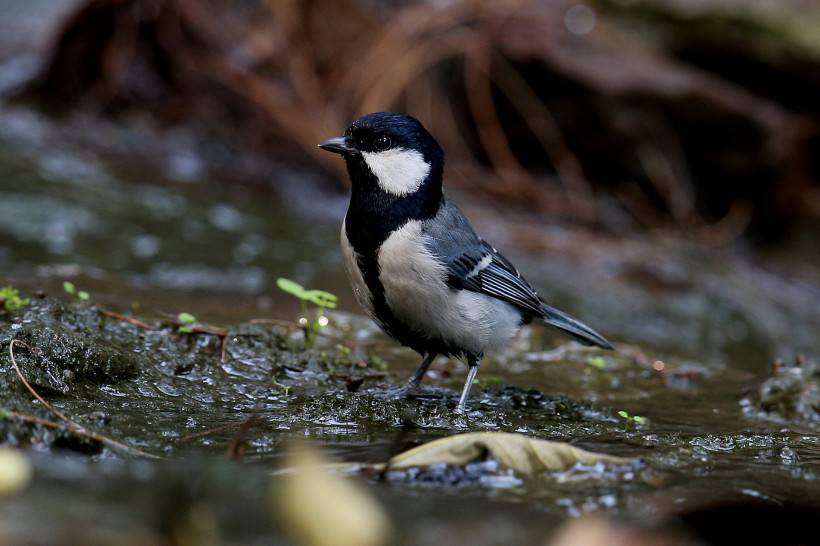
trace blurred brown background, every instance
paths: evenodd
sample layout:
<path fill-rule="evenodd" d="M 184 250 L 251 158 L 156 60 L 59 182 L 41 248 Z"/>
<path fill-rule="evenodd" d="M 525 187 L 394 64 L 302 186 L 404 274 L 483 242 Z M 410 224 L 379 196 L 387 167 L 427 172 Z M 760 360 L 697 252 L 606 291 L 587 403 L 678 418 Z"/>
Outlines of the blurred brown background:
<path fill-rule="evenodd" d="M 771 239 L 781 237 L 802 220 L 820 214 L 818 120 L 820 87 L 820 15 L 814 2 L 798 1 L 666 0 L 438 2 L 290 1 L 101 0 L 81 3 L 56 32 L 49 61 L 38 81 L 23 93 L 59 110 L 82 108 L 120 117 L 140 113 L 168 125 L 192 122 L 251 153 L 323 166 L 339 175 L 339 163 L 316 152 L 314 144 L 369 110 L 400 110 L 418 117 L 442 142 L 448 153 L 450 187 L 560 219 L 610 230 L 671 228 L 712 245 L 726 242 L 745 232 Z"/>
<path fill-rule="evenodd" d="M 702 353 L 743 351 L 761 362 L 785 351 L 814 349 L 820 314 L 810 303 L 820 295 L 819 221 L 820 6 L 808 1 L 673 0 L 378 2 L 374 1 L 36 0 L 7 3 L 0 20 L 0 83 L 2 114 L 0 166 L 4 167 L 0 260 L 12 282 L 25 283 L 36 273 L 35 289 L 74 275 L 119 308 L 137 299 L 145 310 L 183 306 L 229 321 L 260 313 L 290 314 L 293 303 L 278 300 L 270 279 L 281 275 L 340 293 L 343 308 L 355 310 L 338 261 L 337 230 L 346 205 L 347 177 L 338 158 L 319 152 L 315 144 L 338 133 L 363 112 L 397 109 L 420 118 L 447 150 L 446 183 L 489 240 L 506 249 L 549 300 L 591 317 L 611 336 Z"/>

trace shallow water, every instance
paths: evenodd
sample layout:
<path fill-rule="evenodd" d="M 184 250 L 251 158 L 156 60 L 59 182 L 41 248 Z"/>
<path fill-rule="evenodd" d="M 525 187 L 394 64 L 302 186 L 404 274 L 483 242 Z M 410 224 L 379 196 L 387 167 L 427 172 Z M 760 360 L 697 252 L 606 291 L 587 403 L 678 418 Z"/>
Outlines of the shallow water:
<path fill-rule="evenodd" d="M 511 220 L 470 202 L 467 209 L 553 302 L 578 314 L 618 342 L 619 355 L 561 345 L 549 332 L 529 328 L 505 352 L 487 357 L 466 416 L 453 414 L 454 398 L 466 371 L 461 363 L 440 359 L 427 379 L 441 397 L 403 402 L 386 395 L 412 372 L 418 358 L 382 337 L 356 310 L 342 275 L 336 245 L 346 197 L 328 190 L 313 173 L 281 168 L 273 191 L 261 183 L 261 168 L 243 178 L 218 162 L 207 162 L 184 129 L 153 141 L 147 129 L 125 130 L 80 118 L 56 123 L 27 108 L 4 106 L 0 142 L 0 283 L 48 294 L 19 314 L 0 316 L 2 409 L 53 419 L 19 387 L 6 352 L 12 336 L 53 352 L 44 354 L 16 348 L 24 373 L 58 409 L 106 435 L 167 459 L 161 462 L 138 460 L 65 433 L 4 420 L 4 442 L 30 449 L 37 473 L 31 489 L 0 504 L 3 533 L 52 543 L 68 529 L 80 529 L 91 543 L 105 543 L 113 532 L 165 536 L 199 506 L 216 521 L 226 543 L 279 543 L 281 535 L 268 513 L 268 470 L 280 464 L 283 444 L 308 437 L 340 461 L 382 462 L 399 450 L 468 429 L 513 431 L 611 454 L 642 458 L 647 471 L 630 477 L 577 470 L 579 476 L 551 475 L 528 481 L 366 481 L 404 532 L 400 544 L 481 544 L 538 543 L 565 518 L 598 511 L 629 519 L 724 498 L 763 499 L 776 504 L 817 505 L 820 493 L 820 438 L 817 421 L 760 412 L 756 393 L 776 355 L 789 359 L 799 350 L 817 356 L 820 318 L 810 260 L 801 260 L 801 278 L 779 262 L 762 267 L 750 253 L 707 251 L 667 240 L 607 240 L 526 219 Z M 247 322 L 260 317 L 294 320 L 299 306 L 274 288 L 277 275 L 340 294 L 340 307 L 314 350 L 303 350 L 300 333 Z M 216 335 L 182 335 L 167 323 L 150 332 L 98 314 L 98 307 L 131 313 L 150 321 L 187 310 L 204 322 L 229 326 L 226 359 Z M 222 461 L 243 422 L 256 416 L 244 439 L 244 466 Z M 70 303 L 60 287 L 65 279 L 90 292 L 94 304 Z M 648 421 L 631 425 L 617 414 L 621 409 Z M 349 392 L 350 381 L 365 378 L 358 392 Z"/>
<path fill-rule="evenodd" d="M 76 520 L 105 507 L 106 519 L 87 524 L 85 531 L 99 537 L 119 526 L 131 532 L 162 532 L 162 522 L 205 504 L 231 543 L 254 539 L 270 544 L 279 532 L 263 507 L 267 494 L 266 471 L 279 466 L 283 446 L 296 439 L 310 438 L 338 460 L 380 463 L 400 450 L 453 433 L 480 430 L 514 431 L 545 439 L 565 441 L 590 450 L 643 459 L 641 471 L 627 475 L 580 468 L 524 480 L 468 478 L 412 479 L 399 476 L 385 483 L 370 477 L 370 487 L 405 533 L 403 544 L 435 543 L 442 536 L 458 535 L 462 543 L 501 544 L 512 539 L 535 543 L 565 518 L 600 511 L 622 518 L 663 510 L 663 505 L 688 506 L 737 497 L 811 506 L 817 503 L 820 444 L 815 426 L 746 417 L 737 394 L 751 382 L 749 375 L 727 369 L 670 383 L 666 374 L 675 374 L 674 357 L 662 373 L 625 356 L 606 355 L 603 370 L 590 364 L 590 349 L 568 349 L 560 359 L 511 369 L 490 362 L 465 416 L 453 412 L 464 366 L 442 362 L 431 375 L 440 399 L 403 401 L 387 394 L 410 373 L 415 362 L 391 347 L 363 319 L 338 313 L 316 349 L 302 350 L 301 333 L 255 325 L 233 327 L 224 363 L 216 336 L 178 334 L 170 326 L 153 332 L 100 316 L 93 305 L 43 299 L 3 324 L 3 342 L 9 334 L 41 352 L 16 346 L 16 359 L 26 376 L 60 410 L 86 426 L 168 460 L 143 461 L 60 432 L 5 421 L 5 441 L 34 450 L 37 476 L 32 489 L 0 505 L 0 517 L 11 524 L 9 532 L 52 540 Z M 54 419 L 22 395 L 4 351 L 0 363 L 3 409 Z M 256 416 L 244 438 L 244 466 L 221 462 L 242 425 L 250 416 Z M 102 341 L 125 359 L 112 366 L 99 350 L 79 361 L 75 356 L 75 344 L 103 348 Z M 352 353 L 338 349 L 334 342 L 357 331 L 360 341 Z M 616 413 L 620 408 L 649 419 L 647 423 L 629 427 Z M 183 513 L 164 513 L 162 499 L 170 495 Z M 33 528 L 43 510 L 51 515 L 51 526 Z M 359 392 L 347 392 L 350 379 L 365 378 Z M 241 509 L 242 526 L 234 525 L 240 503 L 254 504 L 253 510 Z M 375 353 L 391 362 L 385 374 Z M 492 526 L 483 515 L 485 509 L 497 514 Z"/>

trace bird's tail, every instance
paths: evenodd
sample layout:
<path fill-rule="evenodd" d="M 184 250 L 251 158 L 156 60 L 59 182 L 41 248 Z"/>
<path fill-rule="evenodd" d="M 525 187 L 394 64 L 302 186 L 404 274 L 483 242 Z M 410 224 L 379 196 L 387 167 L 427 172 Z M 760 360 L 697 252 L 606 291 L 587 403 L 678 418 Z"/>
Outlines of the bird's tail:
<path fill-rule="evenodd" d="M 543 306 L 544 316 L 542 319 L 546 324 L 554 328 L 585 345 L 594 345 L 606 349 L 613 349 L 612 345 L 602 336 L 593 329 L 565 313 L 549 306 L 545 304 Z"/>

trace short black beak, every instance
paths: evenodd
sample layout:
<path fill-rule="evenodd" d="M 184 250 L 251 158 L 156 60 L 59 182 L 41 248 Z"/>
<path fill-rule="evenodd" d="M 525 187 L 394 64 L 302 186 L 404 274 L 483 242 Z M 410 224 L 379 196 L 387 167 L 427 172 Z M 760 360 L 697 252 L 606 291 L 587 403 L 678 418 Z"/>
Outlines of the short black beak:
<path fill-rule="evenodd" d="M 347 154 L 358 153 L 358 150 L 352 146 L 350 142 L 347 138 L 342 136 L 343 137 L 337 137 L 331 138 L 317 145 L 324 150 L 330 152 L 344 155 Z"/>

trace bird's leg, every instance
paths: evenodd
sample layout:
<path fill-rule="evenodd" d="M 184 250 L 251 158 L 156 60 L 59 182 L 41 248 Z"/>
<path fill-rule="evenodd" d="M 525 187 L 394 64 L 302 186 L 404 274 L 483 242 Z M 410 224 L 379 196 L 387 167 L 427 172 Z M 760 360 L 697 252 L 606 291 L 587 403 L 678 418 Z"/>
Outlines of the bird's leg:
<path fill-rule="evenodd" d="M 405 398 L 428 397 L 422 393 L 420 385 L 421 381 L 432 363 L 436 359 L 437 353 L 427 353 L 413 375 L 403 387 L 389 391 L 391 395 L 400 398 Z M 433 397 L 438 397 L 436 396 L 429 395 Z"/>
<path fill-rule="evenodd" d="M 437 355 L 431 352 L 426 354 L 423 360 L 418 367 L 414 374 L 408 382 L 406 388 L 410 391 L 419 390 L 421 381 Z"/>
<path fill-rule="evenodd" d="M 469 368 L 468 375 L 463 388 L 456 410 L 459 413 L 463 413 L 466 407 L 466 402 L 473 384 L 477 375 L 479 368 L 481 357 L 480 355 L 468 355 L 468 364 Z"/>

